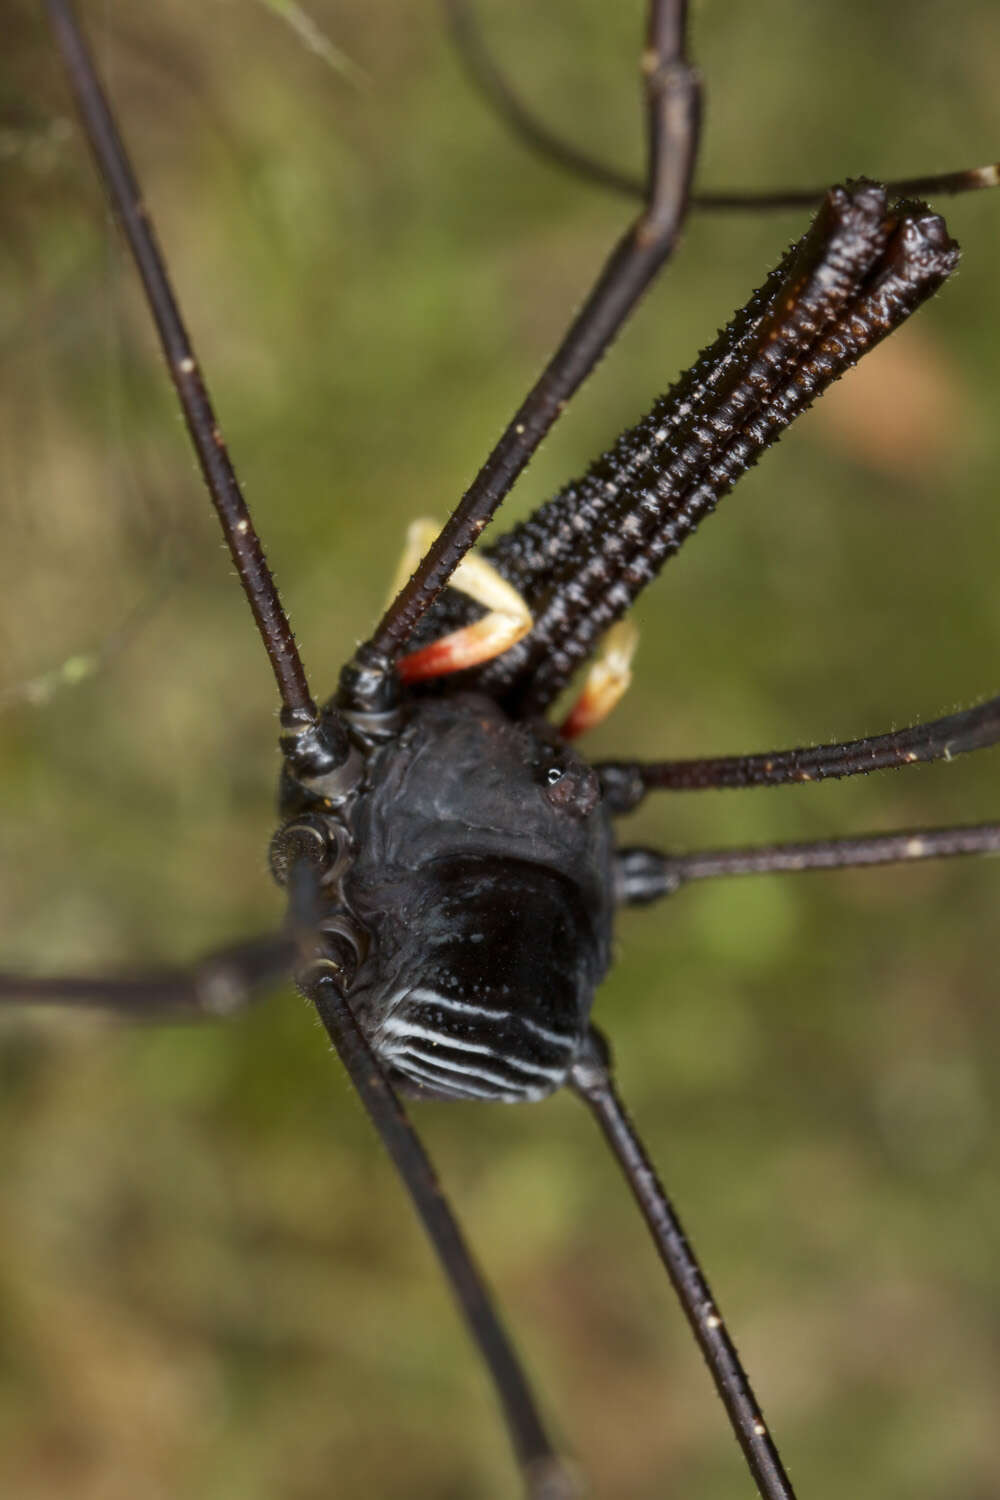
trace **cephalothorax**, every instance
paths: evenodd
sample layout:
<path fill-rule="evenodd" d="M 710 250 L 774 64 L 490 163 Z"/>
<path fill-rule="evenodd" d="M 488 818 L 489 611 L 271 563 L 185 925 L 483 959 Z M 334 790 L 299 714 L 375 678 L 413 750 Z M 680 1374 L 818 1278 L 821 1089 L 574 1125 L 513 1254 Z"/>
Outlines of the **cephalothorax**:
<path fill-rule="evenodd" d="M 612 821 L 656 788 L 746 786 L 815 780 L 952 755 L 1000 740 L 1000 699 L 925 725 L 849 743 L 706 760 L 586 764 L 569 741 L 604 714 L 628 681 L 628 648 L 612 632 L 643 589 L 738 479 L 827 386 L 909 316 L 953 272 L 959 253 L 943 222 L 913 193 L 994 185 L 993 168 L 903 185 L 853 182 L 824 194 L 816 220 L 697 362 L 612 449 L 514 530 L 484 548 L 488 571 L 469 584 L 467 555 L 530 457 L 673 249 L 688 206 L 698 138 L 701 81 L 686 57 L 686 4 L 651 0 L 644 56 L 649 158 L 641 213 L 620 239 L 567 334 L 458 506 L 342 673 L 335 696 L 318 708 L 234 474 L 122 144 L 67 0 L 46 0 L 92 145 L 143 279 L 191 436 L 279 687 L 282 721 L 281 824 L 271 846 L 271 869 L 290 897 L 287 930 L 223 954 L 226 975 L 244 996 L 290 965 L 321 1016 L 423 1219 L 495 1384 L 528 1493 L 538 1499 L 572 1493 L 524 1376 L 395 1091 L 441 1099 L 537 1100 L 566 1083 L 590 1106 L 624 1170 L 708 1364 L 760 1492 L 771 1500 L 793 1491 L 709 1288 L 614 1089 L 605 1044 L 588 1020 L 595 990 L 610 962 L 613 908 L 653 901 L 687 881 L 717 875 L 858 865 L 1000 849 L 1000 824 L 681 855 L 615 845 Z M 79 997 L 126 1008 L 212 1009 L 198 975 L 186 982 L 0 978 L 0 993 L 13 998 Z M 579 666 L 599 660 L 558 731 L 546 717 Z M 469 46 L 467 10 L 452 4 L 453 18 Z M 499 103 L 525 128 L 500 86 Z"/>
<path fill-rule="evenodd" d="M 281 809 L 294 815 L 276 837 L 271 854 L 283 879 L 296 849 L 306 848 L 324 862 L 318 930 L 321 952 L 351 975 L 352 1008 L 374 1050 L 396 1084 L 415 1094 L 450 1098 L 537 1099 L 563 1084 L 584 1038 L 594 991 L 608 964 L 614 890 L 610 827 L 597 776 L 546 724 L 514 723 L 485 695 L 466 692 L 441 698 L 429 697 L 361 716 L 343 715 L 353 742 L 344 787 L 335 772 L 317 797 L 285 774 Z"/>

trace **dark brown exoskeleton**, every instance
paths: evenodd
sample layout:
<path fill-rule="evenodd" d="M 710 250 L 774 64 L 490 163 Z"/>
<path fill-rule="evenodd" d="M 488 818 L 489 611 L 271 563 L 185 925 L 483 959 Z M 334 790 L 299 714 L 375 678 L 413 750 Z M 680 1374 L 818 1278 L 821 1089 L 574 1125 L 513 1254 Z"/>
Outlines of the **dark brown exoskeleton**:
<path fill-rule="evenodd" d="M 91 143 L 142 276 L 199 459 L 277 680 L 282 708 L 280 826 L 272 845 L 272 871 L 289 893 L 288 931 L 224 954 L 227 976 L 247 993 L 292 963 L 301 989 L 314 1003 L 414 1200 L 496 1385 L 528 1495 L 554 1497 L 572 1493 L 522 1371 L 397 1096 L 533 1100 L 567 1084 L 592 1108 L 627 1176 L 706 1359 L 760 1492 L 771 1500 L 793 1492 L 707 1283 L 612 1085 L 607 1048 L 588 1020 L 595 990 L 608 966 L 614 907 L 655 901 L 688 880 L 718 875 L 870 864 L 1000 849 L 1000 824 L 687 855 L 616 846 L 612 822 L 655 788 L 741 786 L 815 780 L 952 755 L 1000 740 L 1000 700 L 921 726 L 857 742 L 712 760 L 587 765 L 569 741 L 606 710 L 605 686 L 592 676 L 559 731 L 547 719 L 557 697 L 663 565 L 756 459 L 824 389 L 940 288 L 959 255 L 942 221 L 911 193 L 992 185 L 993 169 L 892 189 L 860 181 L 827 193 L 813 224 L 693 367 L 614 448 L 522 524 L 484 549 L 491 575 L 523 605 L 522 627 L 499 646 L 489 631 L 492 583 L 469 590 L 457 570 L 532 454 L 674 247 L 688 204 L 698 136 L 700 81 L 686 57 L 686 6 L 678 0 L 651 0 L 643 67 L 647 96 L 649 161 L 640 214 L 613 250 L 590 296 L 468 491 L 373 633 L 345 667 L 331 702 L 317 707 L 229 460 L 120 139 L 68 4 L 47 0 Z M 2 980 L 5 996 L 89 999 L 127 1009 L 158 1003 L 183 1011 L 211 1008 L 213 993 L 196 974 L 188 981 Z M 482 66 L 464 7 L 452 8 L 471 55 Z"/>
<path fill-rule="evenodd" d="M 297 815 L 277 837 L 275 847 L 281 874 L 290 866 L 290 851 L 305 847 L 323 862 L 321 944 L 350 977 L 351 1008 L 393 1081 L 414 1093 L 446 1098 L 539 1099 L 563 1084 L 580 1050 L 595 989 L 608 965 L 614 888 L 611 826 L 596 773 L 543 726 L 513 724 L 490 696 L 467 692 L 390 708 L 381 716 L 341 711 L 362 752 L 316 791 L 287 776 L 282 804 Z"/>

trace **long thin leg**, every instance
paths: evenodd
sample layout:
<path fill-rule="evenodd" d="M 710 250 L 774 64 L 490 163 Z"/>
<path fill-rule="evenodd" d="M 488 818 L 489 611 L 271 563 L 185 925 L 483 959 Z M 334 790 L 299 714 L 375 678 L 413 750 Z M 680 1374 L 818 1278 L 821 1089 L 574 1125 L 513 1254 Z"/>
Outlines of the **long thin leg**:
<path fill-rule="evenodd" d="M 761 1495 L 767 1500 L 792 1500 L 794 1493 L 734 1345 L 691 1246 L 614 1086 L 608 1063 L 608 1049 L 602 1036 L 592 1027 L 588 1042 L 571 1073 L 571 1087 L 591 1109 L 634 1194 L 712 1376 Z"/>
<path fill-rule="evenodd" d="M 451 573 L 481 533 L 573 393 L 594 368 L 650 282 L 674 249 L 685 214 L 698 142 L 701 84 L 686 56 L 687 0 L 651 0 L 643 61 L 646 96 L 648 161 L 643 210 L 612 252 L 595 285 L 558 348 L 411 579 L 387 610 L 370 643 L 375 652 L 392 659 L 401 651 L 418 621 L 444 588 Z"/>
<path fill-rule="evenodd" d="M 441 1188 L 432 1163 L 343 994 L 344 972 L 315 942 L 316 922 L 321 909 L 319 873 L 304 857 L 297 860 L 289 874 L 290 916 L 301 950 L 295 979 L 304 995 L 315 1005 L 323 1024 L 413 1203 L 474 1342 L 478 1346 L 501 1406 L 528 1500 L 573 1500 L 577 1489 L 557 1456 L 544 1426 L 526 1375 L 494 1307 L 481 1274 Z"/>
<path fill-rule="evenodd" d="M 642 847 L 620 849 L 616 858 L 617 897 L 621 905 L 643 905 L 671 894 L 690 881 L 729 876 L 786 873 L 842 869 L 967 855 L 1000 853 L 1000 822 L 943 828 L 900 830 L 890 833 L 806 842 L 796 842 L 700 851 L 686 854 L 669 854 Z"/>
<path fill-rule="evenodd" d="M 608 807 L 616 816 L 633 811 L 651 790 L 685 791 L 782 785 L 844 778 L 918 763 L 952 759 L 957 755 L 1000 743 L 1000 695 L 970 709 L 910 727 L 852 741 L 746 755 L 652 762 L 608 761 L 597 765 Z"/>
<path fill-rule="evenodd" d="M 497 64 L 476 21 L 473 7 L 464 0 L 443 0 L 455 47 L 473 84 L 505 126 L 535 154 L 601 188 L 629 198 L 642 198 L 645 189 L 642 178 L 589 155 L 548 128 L 526 105 Z M 764 190 L 757 192 L 700 191 L 691 193 L 691 207 L 699 210 L 753 212 L 817 206 L 825 195 L 825 187 L 790 190 Z M 1000 185 L 1000 162 L 954 172 L 894 180 L 885 185 L 891 193 L 901 196 L 933 197 L 943 194 L 958 194 Z"/>
<path fill-rule="evenodd" d="M 237 479 L 167 272 L 154 230 L 91 55 L 68 0 L 44 0 L 58 46 L 64 60 L 89 143 L 107 189 L 110 202 L 139 271 L 164 354 L 223 534 L 241 581 L 277 683 L 287 728 L 313 724 L 317 717 L 301 658 Z"/>
<path fill-rule="evenodd" d="M 82 975 L 38 976 L 0 972 L 0 1006 L 16 1004 L 48 1004 L 100 1008 L 138 1019 L 225 1017 L 245 1007 L 264 989 L 290 976 L 295 946 L 287 936 L 277 932 L 214 950 L 185 970 L 158 969 L 129 975 L 102 976 Z"/>

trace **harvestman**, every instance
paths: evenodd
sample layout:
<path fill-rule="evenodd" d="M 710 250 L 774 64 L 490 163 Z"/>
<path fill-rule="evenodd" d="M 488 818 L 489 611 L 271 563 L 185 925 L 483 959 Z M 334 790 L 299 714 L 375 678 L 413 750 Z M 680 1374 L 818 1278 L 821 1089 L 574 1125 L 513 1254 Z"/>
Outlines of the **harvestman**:
<path fill-rule="evenodd" d="M 934 722 L 855 742 L 741 757 L 587 766 L 570 742 L 607 713 L 627 684 L 629 644 L 618 625 L 640 592 L 746 469 L 833 380 L 910 315 L 953 271 L 959 254 L 942 221 L 910 194 L 993 185 L 993 169 L 885 187 L 862 181 L 826 193 L 814 224 L 689 372 L 583 476 L 473 560 L 468 553 L 574 391 L 590 372 L 674 247 L 688 206 L 698 143 L 701 84 L 686 55 L 686 4 L 651 0 L 644 58 L 648 156 L 642 208 L 613 251 L 564 340 L 438 536 L 415 535 L 404 582 L 374 633 L 343 669 L 335 696 L 318 708 L 229 459 L 124 150 L 68 3 L 46 0 L 86 130 L 140 273 L 204 476 L 276 678 L 281 706 L 281 825 L 271 847 L 272 870 L 290 897 L 286 931 L 215 954 L 191 975 L 129 979 L 4 977 L 4 998 L 82 1000 L 126 1010 L 212 1011 L 220 969 L 248 995 L 293 965 L 408 1188 L 493 1380 L 529 1496 L 572 1493 L 520 1366 L 398 1097 L 533 1099 L 567 1083 L 590 1107 L 625 1172 L 708 1365 L 758 1488 L 770 1500 L 793 1492 L 716 1304 L 613 1087 L 605 1043 L 588 1021 L 594 989 L 608 966 L 613 907 L 651 902 L 696 878 L 903 861 L 1000 850 L 1000 824 L 679 855 L 615 846 L 611 821 L 656 789 L 770 785 L 845 776 L 953 755 L 1000 740 L 1000 698 Z M 463 7 L 451 7 L 469 59 L 500 109 L 536 146 L 595 176 L 603 171 L 537 130 L 483 53 Z M 544 717 L 580 665 L 593 663 L 558 731 Z"/>

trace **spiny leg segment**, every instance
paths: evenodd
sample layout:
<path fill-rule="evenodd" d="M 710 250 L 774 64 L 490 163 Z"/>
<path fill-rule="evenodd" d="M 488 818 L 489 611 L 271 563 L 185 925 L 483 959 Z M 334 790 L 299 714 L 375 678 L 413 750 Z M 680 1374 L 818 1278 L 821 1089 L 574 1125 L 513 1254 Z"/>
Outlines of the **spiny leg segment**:
<path fill-rule="evenodd" d="M 709 348 L 639 423 L 621 435 L 612 449 L 522 523 L 484 549 L 485 554 L 528 601 L 535 616 L 533 630 L 521 642 L 474 674 L 475 685 L 502 699 L 517 716 L 544 712 L 599 640 L 750 466 L 833 381 L 909 316 L 950 275 L 959 254 L 941 219 L 918 204 L 888 206 L 883 188 L 861 183 L 831 191 L 817 220 Z M 458 627 L 472 617 L 469 605 L 448 592 L 424 622 L 423 633 Z"/>
<path fill-rule="evenodd" d="M 618 619 L 739 478 L 828 385 L 910 315 L 953 271 L 959 252 L 940 219 L 920 205 L 888 207 L 883 188 L 863 183 L 832 190 L 812 227 L 693 369 L 588 471 L 488 551 L 492 559 L 535 605 L 535 625 L 529 637 L 481 673 L 480 682 L 521 714 L 544 712 L 608 627 Z M 534 601 L 545 578 L 544 603 Z"/>

